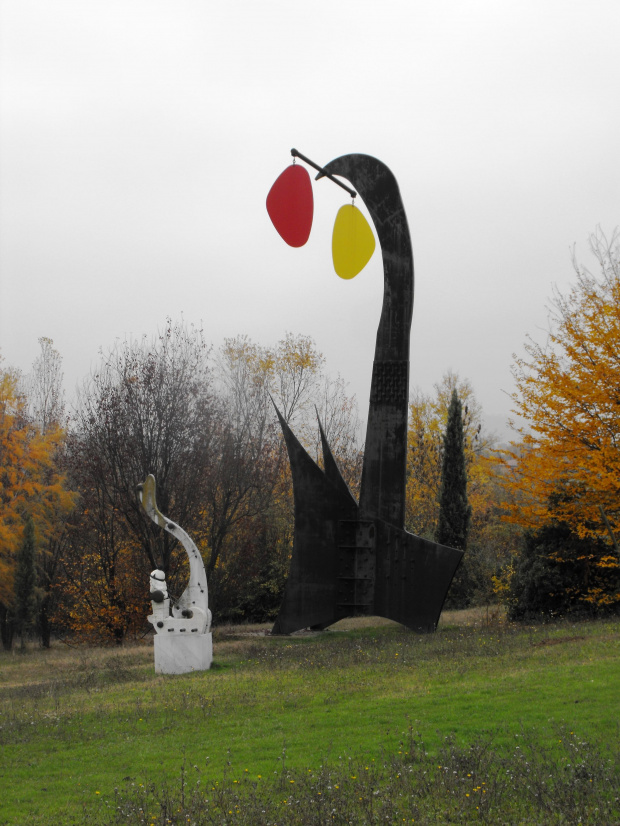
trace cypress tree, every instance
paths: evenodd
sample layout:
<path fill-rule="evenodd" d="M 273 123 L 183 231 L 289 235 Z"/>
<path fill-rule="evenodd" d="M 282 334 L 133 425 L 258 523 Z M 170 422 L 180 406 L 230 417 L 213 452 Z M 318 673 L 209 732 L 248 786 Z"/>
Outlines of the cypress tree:
<path fill-rule="evenodd" d="M 16 567 L 14 577 L 14 611 L 17 627 L 21 636 L 21 647 L 24 648 L 24 633 L 31 625 L 35 614 L 36 606 L 36 569 L 35 558 L 36 554 L 34 522 L 29 515 L 25 522 L 23 538 L 16 557 Z"/>
<path fill-rule="evenodd" d="M 464 443 L 462 405 L 455 388 L 453 389 L 444 437 L 440 497 L 440 506 L 436 539 L 438 543 L 466 551 L 471 514 L 467 493 L 467 480 Z"/>

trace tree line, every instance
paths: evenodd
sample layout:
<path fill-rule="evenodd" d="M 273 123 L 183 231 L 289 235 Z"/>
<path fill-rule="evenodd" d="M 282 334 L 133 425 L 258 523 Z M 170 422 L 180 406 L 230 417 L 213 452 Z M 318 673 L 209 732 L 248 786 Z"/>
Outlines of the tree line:
<path fill-rule="evenodd" d="M 227 341 L 216 351 L 206 343 L 202 330 L 169 321 L 155 339 L 120 343 L 102 357 L 99 365 L 83 384 L 69 416 L 64 414 L 61 361 L 50 340 L 41 338 L 41 354 L 26 380 L 10 368 L 2 371 L 0 410 L 2 473 L 0 479 L 0 629 L 5 649 L 11 646 L 14 633 L 33 626 L 48 646 L 52 628 L 75 639 L 121 641 L 129 634 L 141 633 L 149 606 L 145 577 L 156 567 L 165 571 L 172 595 L 182 591 L 187 573 L 185 553 L 167 533 L 156 530 L 143 515 L 136 488 L 150 472 L 156 476 L 159 507 L 193 536 L 206 562 L 212 611 L 221 620 L 265 621 L 277 612 L 288 568 L 292 543 L 292 493 L 286 452 L 274 410 L 274 402 L 314 455 L 319 449 L 316 422 L 318 412 L 347 481 L 355 490 L 361 466 L 356 407 L 342 379 L 329 377 L 323 357 L 309 337 L 288 335 L 273 348 L 259 346 L 243 336 Z M 19 571 L 28 567 L 33 543 L 36 547 L 34 572 L 21 587 Z"/>
<path fill-rule="evenodd" d="M 164 569 L 172 594 L 182 591 L 187 573 L 185 555 L 168 534 L 156 530 L 142 512 L 135 488 L 151 472 L 157 479 L 159 508 L 193 535 L 207 566 L 211 605 L 216 621 L 268 621 L 276 616 L 286 579 L 293 541 L 293 502 L 287 455 L 273 407 L 274 403 L 320 463 L 317 411 L 348 485 L 357 494 L 363 453 L 356 404 L 341 378 L 330 378 L 325 360 L 310 337 L 289 334 L 274 347 L 264 347 L 241 335 L 216 349 L 207 344 L 202 330 L 169 319 L 156 338 L 120 343 L 101 356 L 99 366 L 84 382 L 70 412 L 64 409 L 61 357 L 48 338 L 40 339 L 41 351 L 28 377 L 0 364 L 0 632 L 4 648 L 11 648 L 15 636 L 35 631 L 46 646 L 53 632 L 72 640 L 122 642 L 128 635 L 143 634 L 149 608 L 146 580 L 152 568 Z M 411 394 L 407 468 L 406 527 L 412 532 L 467 551 L 447 597 L 450 608 L 504 601 L 512 618 L 560 615 L 573 611 L 617 611 L 620 604 L 619 524 L 620 354 L 620 247 L 616 233 L 609 241 L 600 231 L 590 241 L 600 271 L 596 276 L 575 262 L 576 284 L 568 295 L 555 294 L 546 344 L 526 341 L 524 357 L 514 357 L 514 411 L 521 419 L 511 448 L 498 447 L 484 427 L 482 411 L 469 382 L 448 371 L 428 395 L 416 390 Z"/>

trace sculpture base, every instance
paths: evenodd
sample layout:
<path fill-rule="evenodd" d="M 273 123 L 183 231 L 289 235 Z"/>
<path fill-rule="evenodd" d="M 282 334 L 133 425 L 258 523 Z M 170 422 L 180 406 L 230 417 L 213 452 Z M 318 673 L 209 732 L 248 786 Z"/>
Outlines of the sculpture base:
<path fill-rule="evenodd" d="M 210 669 L 213 657 L 212 648 L 212 633 L 208 633 L 189 636 L 185 633 L 156 634 L 154 638 L 155 672 L 163 674 L 177 674 Z"/>

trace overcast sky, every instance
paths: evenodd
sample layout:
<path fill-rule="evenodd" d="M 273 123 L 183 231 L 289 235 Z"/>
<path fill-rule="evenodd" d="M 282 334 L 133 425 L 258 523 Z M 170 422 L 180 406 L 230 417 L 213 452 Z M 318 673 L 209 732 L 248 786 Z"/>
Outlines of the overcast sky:
<path fill-rule="evenodd" d="M 590 264 L 586 239 L 598 224 L 609 234 L 620 222 L 620 2 L 616 0 L 423 0 L 261 0 L 0 0 L 0 349 L 6 363 L 27 371 L 38 352 L 38 337 L 50 336 L 63 357 L 68 396 L 117 339 L 154 334 L 168 316 L 202 325 L 210 342 L 245 333 L 261 344 L 273 345 L 288 331 L 313 336 L 332 370 L 346 378 L 365 418 L 382 287 L 380 254 L 350 283 L 338 279 L 331 264 L 331 231 L 337 210 L 349 197 L 325 179 L 314 184 L 315 216 L 310 242 L 300 250 L 287 247 L 272 227 L 264 205 L 269 187 L 290 162 L 293 145 L 321 165 L 350 151 L 375 155 L 390 167 L 399 182 L 413 241 L 416 277 L 410 382 L 428 392 L 448 368 L 470 380 L 487 416 L 508 416 L 512 353 L 521 351 L 527 332 L 542 340 L 553 284 L 566 291 L 574 280 L 569 250 Z"/>

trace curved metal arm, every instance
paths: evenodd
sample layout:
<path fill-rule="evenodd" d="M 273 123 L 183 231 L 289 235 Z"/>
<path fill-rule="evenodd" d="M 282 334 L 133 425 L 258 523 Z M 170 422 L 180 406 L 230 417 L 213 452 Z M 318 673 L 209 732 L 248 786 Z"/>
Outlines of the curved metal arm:
<path fill-rule="evenodd" d="M 208 608 L 208 593 L 206 573 L 203 560 L 195 544 L 189 536 L 182 528 L 159 511 L 156 501 L 156 479 L 150 473 L 144 483 L 138 487 L 140 500 L 147 514 L 153 522 L 180 541 L 188 555 L 190 569 L 189 584 L 181 596 L 172 607 L 172 616 L 178 620 L 189 619 L 197 619 L 201 614 L 200 629 L 201 634 L 210 630 L 211 618 L 211 613 Z M 188 622 L 188 626 L 196 623 Z"/>
<path fill-rule="evenodd" d="M 410 333 L 412 321 L 414 289 L 413 255 L 407 219 L 396 179 L 387 166 L 377 159 L 364 154 L 348 154 L 335 159 L 327 164 L 317 178 L 325 174 L 342 176 L 354 185 L 367 208 L 373 221 L 381 247 L 384 273 L 383 304 L 377 333 L 360 495 L 360 508 L 367 514 L 378 517 L 399 528 L 404 528 L 407 442 Z"/>

